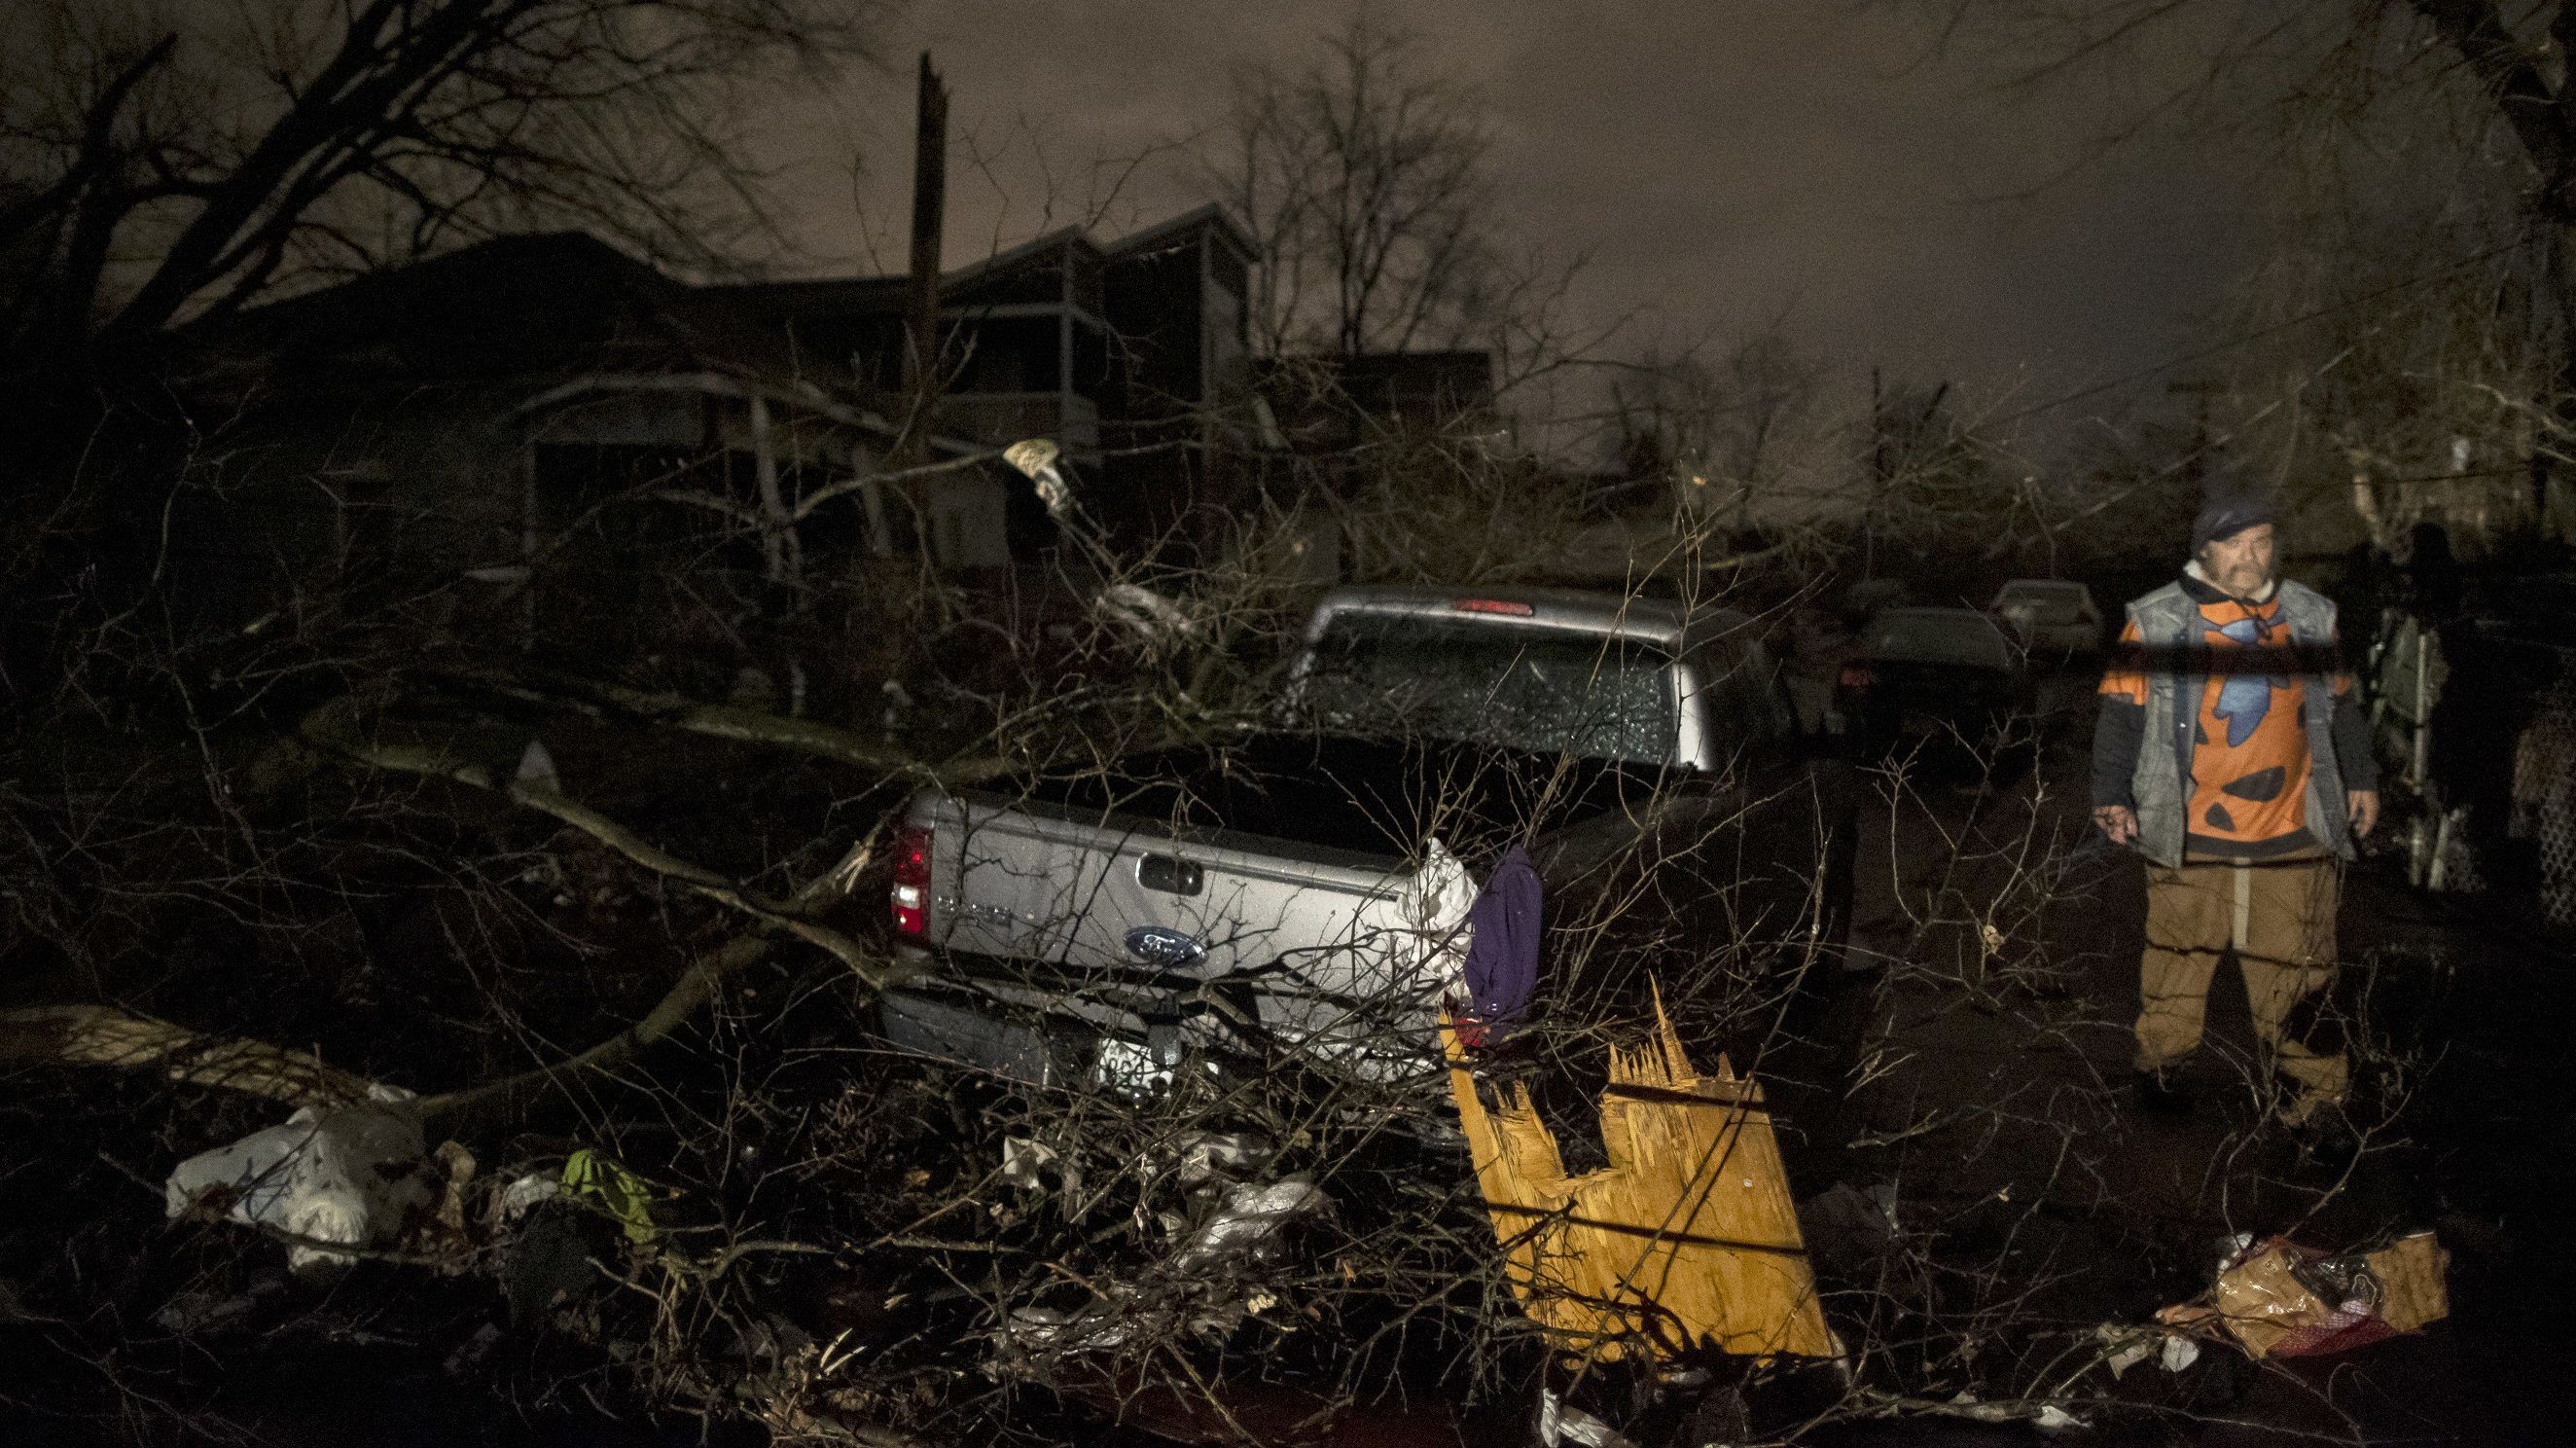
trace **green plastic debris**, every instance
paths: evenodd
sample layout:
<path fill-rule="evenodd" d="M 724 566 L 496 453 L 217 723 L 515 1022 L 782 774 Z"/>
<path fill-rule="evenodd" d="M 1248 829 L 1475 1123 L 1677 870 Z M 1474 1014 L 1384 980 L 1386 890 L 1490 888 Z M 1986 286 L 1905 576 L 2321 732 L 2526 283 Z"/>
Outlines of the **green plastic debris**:
<path fill-rule="evenodd" d="M 573 1152 L 565 1163 L 561 1181 L 567 1196 L 591 1198 L 620 1224 L 629 1241 L 639 1246 L 652 1246 L 661 1235 L 650 1212 L 651 1186 L 613 1157 L 586 1147 Z"/>

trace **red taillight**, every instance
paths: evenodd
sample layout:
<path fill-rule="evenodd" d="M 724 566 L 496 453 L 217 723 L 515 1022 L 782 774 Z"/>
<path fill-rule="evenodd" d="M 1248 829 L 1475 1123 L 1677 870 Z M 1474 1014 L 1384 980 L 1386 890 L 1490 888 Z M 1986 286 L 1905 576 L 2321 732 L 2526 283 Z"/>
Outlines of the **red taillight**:
<path fill-rule="evenodd" d="M 1868 663 L 1846 663 L 1841 668 L 1838 681 L 1841 688 L 1858 690 L 1870 688 L 1874 683 L 1874 670 Z"/>
<path fill-rule="evenodd" d="M 1528 603 L 1502 600 L 1480 599 L 1462 599 L 1452 602 L 1453 611 L 1472 613 L 1525 617 L 1535 616 L 1535 607 Z"/>
<path fill-rule="evenodd" d="M 923 827 L 903 826 L 894 834 L 891 903 L 893 924 L 898 933 L 917 936 L 928 934 L 931 879 L 932 830 Z"/>

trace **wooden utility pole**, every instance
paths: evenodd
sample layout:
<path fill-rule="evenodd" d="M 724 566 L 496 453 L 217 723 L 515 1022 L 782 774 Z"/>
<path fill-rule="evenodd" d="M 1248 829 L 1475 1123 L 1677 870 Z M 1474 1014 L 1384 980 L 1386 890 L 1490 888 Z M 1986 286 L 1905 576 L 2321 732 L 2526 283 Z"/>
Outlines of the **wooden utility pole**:
<path fill-rule="evenodd" d="M 2168 394 L 2191 397 L 2194 401 L 2194 426 L 2189 447 L 2179 474 L 2182 481 L 2196 487 L 2205 487 L 2209 472 L 2208 456 L 2214 445 L 2209 427 L 2210 398 L 2226 391 L 2224 383 L 2209 378 L 2170 382 L 2167 387 Z"/>
<path fill-rule="evenodd" d="M 939 284 L 943 234 L 947 93 L 925 50 L 919 62 L 916 162 L 913 195 L 905 376 L 908 410 L 899 451 L 901 466 L 927 461 L 939 386 Z"/>
<path fill-rule="evenodd" d="M 1875 578 L 1875 542 L 1878 518 L 1889 480 L 1889 442 L 1881 370 L 1875 364 L 1870 371 L 1870 450 L 1868 467 L 1869 493 L 1864 502 L 1862 522 L 1863 556 L 1862 574 L 1864 579 Z"/>

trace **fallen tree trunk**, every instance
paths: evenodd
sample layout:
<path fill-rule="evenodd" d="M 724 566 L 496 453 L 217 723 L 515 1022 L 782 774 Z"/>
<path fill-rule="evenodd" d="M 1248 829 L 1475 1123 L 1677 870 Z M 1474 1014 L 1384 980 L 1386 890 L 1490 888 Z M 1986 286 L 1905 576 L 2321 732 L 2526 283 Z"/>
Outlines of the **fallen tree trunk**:
<path fill-rule="evenodd" d="M 213 1036 L 104 1005 L 76 1004 L 26 1008 L 0 1014 L 0 1060 L 131 1070 L 154 1070 L 173 1082 L 222 1087 L 298 1106 L 340 1106 L 369 1100 L 374 1082 L 331 1066 L 308 1054 L 248 1038 Z"/>

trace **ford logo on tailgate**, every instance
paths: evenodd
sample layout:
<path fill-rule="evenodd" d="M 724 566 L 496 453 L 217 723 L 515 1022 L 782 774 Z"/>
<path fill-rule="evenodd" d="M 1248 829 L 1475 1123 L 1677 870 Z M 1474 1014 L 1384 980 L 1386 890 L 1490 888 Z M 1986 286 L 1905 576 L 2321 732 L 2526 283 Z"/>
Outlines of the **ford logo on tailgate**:
<path fill-rule="evenodd" d="M 1159 925 L 1145 925 L 1130 929 L 1123 939 L 1129 954 L 1142 963 L 1162 968 L 1174 968 L 1192 964 L 1205 955 L 1205 949 L 1197 939 L 1179 930 Z"/>

